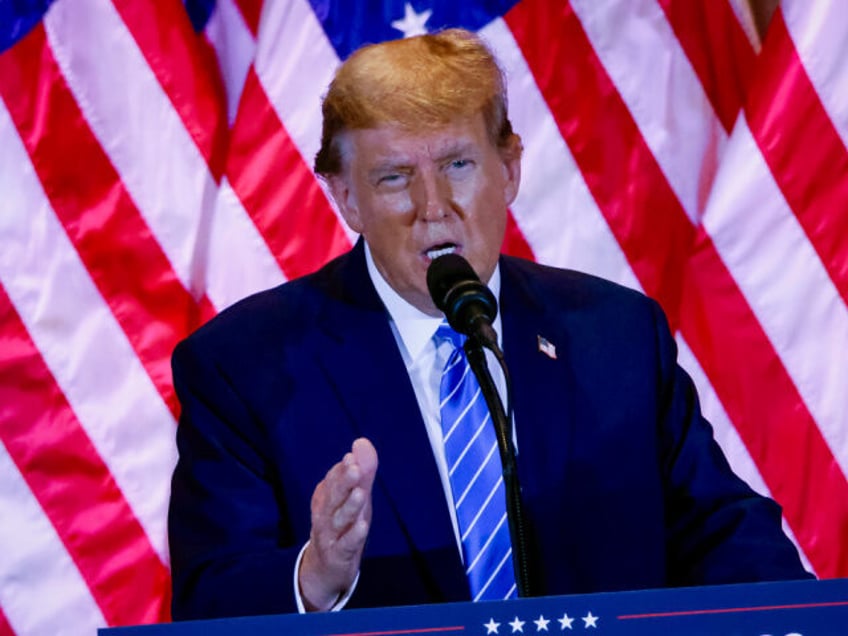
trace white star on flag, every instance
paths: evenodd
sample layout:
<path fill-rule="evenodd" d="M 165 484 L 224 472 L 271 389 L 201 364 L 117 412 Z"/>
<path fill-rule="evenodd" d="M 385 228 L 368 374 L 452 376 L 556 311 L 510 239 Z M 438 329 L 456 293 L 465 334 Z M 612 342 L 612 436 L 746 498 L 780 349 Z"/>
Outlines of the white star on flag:
<path fill-rule="evenodd" d="M 537 632 L 542 631 L 548 631 L 548 625 L 550 621 L 544 618 L 544 616 L 540 614 L 539 618 L 533 621 L 536 624 Z"/>
<path fill-rule="evenodd" d="M 432 10 L 426 10 L 418 14 L 409 2 L 405 3 L 405 14 L 403 19 L 392 21 L 391 26 L 403 33 L 405 38 L 426 34 L 427 32 L 426 23 L 432 14 Z"/>
<path fill-rule="evenodd" d="M 588 628 L 590 627 L 597 628 L 597 622 L 599 618 L 595 616 L 594 617 L 590 610 L 585 617 L 581 617 L 584 622 L 584 628 Z"/>
<path fill-rule="evenodd" d="M 526 621 L 522 621 L 516 616 L 513 621 L 508 624 L 512 627 L 512 633 L 520 632 L 523 633 L 523 627 Z"/>
<path fill-rule="evenodd" d="M 500 625 L 501 624 L 494 621 L 493 618 L 490 618 L 489 622 L 484 624 L 484 626 L 487 630 L 486 634 L 499 634 L 498 630 Z"/>
<path fill-rule="evenodd" d="M 571 630 L 573 629 L 572 624 L 574 620 L 573 618 L 569 617 L 567 613 L 564 613 L 562 618 L 557 619 L 561 625 L 560 629 L 563 630 L 567 629 Z"/>

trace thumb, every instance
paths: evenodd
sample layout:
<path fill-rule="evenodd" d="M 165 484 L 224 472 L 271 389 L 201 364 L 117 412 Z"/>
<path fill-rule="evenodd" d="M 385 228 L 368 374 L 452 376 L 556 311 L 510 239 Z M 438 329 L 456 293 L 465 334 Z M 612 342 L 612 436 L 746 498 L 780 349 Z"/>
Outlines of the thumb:
<path fill-rule="evenodd" d="M 359 438 L 352 444 L 352 453 L 356 462 L 360 469 L 362 475 L 360 485 L 369 493 L 374 481 L 378 464 L 378 459 L 376 450 L 371 442 L 366 438 Z"/>

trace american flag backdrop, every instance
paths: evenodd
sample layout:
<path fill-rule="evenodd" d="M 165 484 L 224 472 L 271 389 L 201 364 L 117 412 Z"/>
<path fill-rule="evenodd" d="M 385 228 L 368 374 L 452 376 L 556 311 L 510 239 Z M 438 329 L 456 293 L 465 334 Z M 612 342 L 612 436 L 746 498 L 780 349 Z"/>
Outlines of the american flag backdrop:
<path fill-rule="evenodd" d="M 245 295 L 314 270 L 354 242 L 310 168 L 320 134 L 320 99 L 339 61 L 361 44 L 457 25 L 478 30 L 496 51 L 508 76 L 511 118 L 525 145 L 522 189 L 511 211 L 504 250 L 546 263 L 588 271 L 642 290 L 661 302 L 677 332 L 681 361 L 697 382 L 704 410 L 737 473 L 783 506 L 785 526 L 809 568 L 821 577 L 848 576 L 848 94 L 848 12 L 841 0 L 783 0 L 760 41 L 746 0 L 369 0 L 155 0 L 0 0 L 0 635 L 93 634 L 96 627 L 168 620 L 169 586 L 166 515 L 178 412 L 168 361 L 175 343 L 217 312 Z"/>

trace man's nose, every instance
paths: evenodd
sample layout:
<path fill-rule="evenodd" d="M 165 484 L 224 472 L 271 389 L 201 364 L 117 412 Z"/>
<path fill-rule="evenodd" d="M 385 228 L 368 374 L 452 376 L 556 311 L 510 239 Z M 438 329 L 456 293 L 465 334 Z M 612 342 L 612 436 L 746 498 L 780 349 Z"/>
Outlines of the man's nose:
<path fill-rule="evenodd" d="M 452 197 L 450 185 L 445 177 L 434 170 L 429 173 L 421 173 L 419 181 L 419 193 L 417 204 L 419 218 L 428 222 L 440 221 L 448 216 L 452 209 Z"/>

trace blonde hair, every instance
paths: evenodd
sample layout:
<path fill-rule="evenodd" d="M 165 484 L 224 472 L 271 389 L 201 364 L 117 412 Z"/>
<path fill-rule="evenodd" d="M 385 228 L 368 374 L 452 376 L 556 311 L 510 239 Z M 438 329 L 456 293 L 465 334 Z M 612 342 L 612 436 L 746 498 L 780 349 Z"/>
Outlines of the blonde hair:
<path fill-rule="evenodd" d="M 440 32 L 365 46 L 354 52 L 338 69 L 322 104 L 323 124 L 321 147 L 315 158 L 315 172 L 324 176 L 336 175 L 342 171 L 342 155 L 338 139 L 344 131 L 371 128 L 388 123 L 411 129 L 432 128 L 447 124 L 456 118 L 482 112 L 487 130 L 493 144 L 500 148 L 506 148 L 514 134 L 507 116 L 507 100 L 503 74 L 489 48 L 474 33 L 461 29 L 449 29 Z"/>

